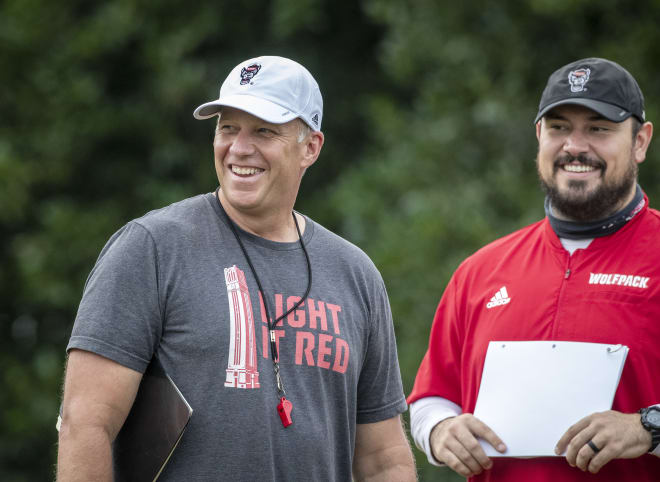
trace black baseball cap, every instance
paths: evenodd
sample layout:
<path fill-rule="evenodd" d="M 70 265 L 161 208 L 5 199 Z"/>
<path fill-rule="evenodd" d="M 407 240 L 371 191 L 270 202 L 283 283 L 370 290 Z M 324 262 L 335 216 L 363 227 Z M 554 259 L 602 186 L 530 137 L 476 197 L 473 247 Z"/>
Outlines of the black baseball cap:
<path fill-rule="evenodd" d="M 542 95 L 537 116 L 534 121 L 535 124 L 550 110 L 558 106 L 567 104 L 582 105 L 594 111 L 613 122 L 621 122 L 632 116 L 645 123 L 644 100 L 643 95 L 636 81 L 628 71 L 615 62 L 600 58 L 586 58 L 566 65 L 557 70 L 550 76 Z"/>

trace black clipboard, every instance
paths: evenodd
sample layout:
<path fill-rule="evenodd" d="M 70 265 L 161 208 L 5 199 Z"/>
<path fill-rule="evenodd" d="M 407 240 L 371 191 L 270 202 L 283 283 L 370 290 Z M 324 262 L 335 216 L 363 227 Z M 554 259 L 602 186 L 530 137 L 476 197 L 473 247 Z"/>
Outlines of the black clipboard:
<path fill-rule="evenodd" d="M 152 482 L 157 480 L 182 437 L 193 411 L 177 387 L 164 370 L 157 357 L 154 356 L 143 376 L 134 403 L 124 424 L 113 444 L 113 462 L 116 481 L 137 482 Z"/>

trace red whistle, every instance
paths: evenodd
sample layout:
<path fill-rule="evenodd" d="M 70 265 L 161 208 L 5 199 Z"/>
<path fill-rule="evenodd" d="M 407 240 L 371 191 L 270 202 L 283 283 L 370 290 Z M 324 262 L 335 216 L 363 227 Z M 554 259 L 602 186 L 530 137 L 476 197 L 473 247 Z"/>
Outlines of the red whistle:
<path fill-rule="evenodd" d="M 285 428 L 293 423 L 291 416 L 291 412 L 293 407 L 291 402 L 284 397 L 280 397 L 280 402 L 277 407 L 277 410 L 280 417 L 283 425 Z"/>

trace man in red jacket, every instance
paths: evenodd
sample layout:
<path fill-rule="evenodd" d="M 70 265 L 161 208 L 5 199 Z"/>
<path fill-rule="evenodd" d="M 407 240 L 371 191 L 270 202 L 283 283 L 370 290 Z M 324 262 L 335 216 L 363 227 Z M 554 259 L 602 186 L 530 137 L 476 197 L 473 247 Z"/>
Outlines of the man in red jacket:
<path fill-rule="evenodd" d="M 644 161 L 654 126 L 645 119 L 643 94 L 634 78 L 618 64 L 604 59 L 588 58 L 564 66 L 550 76 L 535 120 L 538 143 L 537 168 L 546 194 L 545 219 L 489 244 L 463 262 L 452 277 L 436 311 L 427 352 L 421 364 L 409 401 L 413 438 L 434 465 L 444 464 L 475 481 L 590 481 L 597 472 L 601 481 L 660 481 L 660 404 L 660 321 L 660 212 L 649 208 L 648 199 L 637 183 L 638 164 Z M 570 427 L 555 445 L 556 457 L 521 459 L 487 457 L 477 439 L 482 439 L 504 454 L 507 442 L 472 414 L 475 408 L 488 342 L 497 340 L 549 340 L 624 344 L 630 349 L 611 410 L 587 416 Z M 529 427 L 531 438 L 536 428 Z"/>

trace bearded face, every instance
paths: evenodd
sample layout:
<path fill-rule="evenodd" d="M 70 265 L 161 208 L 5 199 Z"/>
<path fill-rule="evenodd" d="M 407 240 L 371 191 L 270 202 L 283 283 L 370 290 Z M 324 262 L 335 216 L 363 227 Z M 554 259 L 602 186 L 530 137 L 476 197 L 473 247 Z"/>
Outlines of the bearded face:
<path fill-rule="evenodd" d="M 553 207 L 568 218 L 580 222 L 596 221 L 605 218 L 624 206 L 637 181 L 638 171 L 637 163 L 630 157 L 626 167 L 621 176 L 607 178 L 607 165 L 602 159 L 592 159 L 582 155 L 574 157 L 567 154 L 557 158 L 554 163 L 552 177 L 545 177 L 539 172 L 541 184 Z M 592 188 L 587 180 L 568 179 L 564 188 L 560 188 L 556 180 L 558 171 L 569 165 L 591 167 L 600 171 L 601 182 Z"/>
<path fill-rule="evenodd" d="M 624 207 L 634 195 L 638 169 L 637 165 L 643 158 L 647 144 L 644 140 L 640 141 L 644 144 L 642 153 L 633 134 L 632 119 L 621 122 L 614 122 L 585 107 L 577 105 L 562 105 L 547 113 L 537 126 L 537 136 L 539 143 L 537 162 L 539 178 L 557 216 L 579 222 L 596 221 L 605 218 Z"/>

